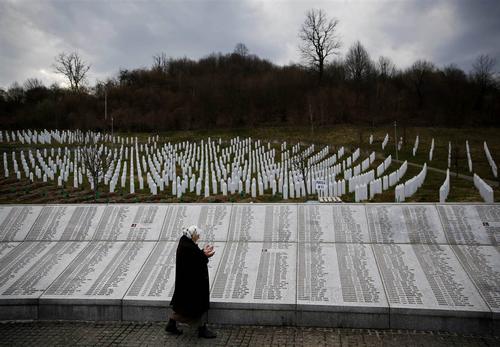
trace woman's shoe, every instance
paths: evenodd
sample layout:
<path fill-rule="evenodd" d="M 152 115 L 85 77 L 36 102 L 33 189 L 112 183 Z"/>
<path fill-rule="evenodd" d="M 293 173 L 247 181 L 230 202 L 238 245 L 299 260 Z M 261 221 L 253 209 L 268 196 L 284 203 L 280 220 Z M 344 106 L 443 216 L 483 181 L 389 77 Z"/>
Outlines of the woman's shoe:
<path fill-rule="evenodd" d="M 172 319 L 169 319 L 169 321 L 166 326 L 165 329 L 165 331 L 173 335 L 181 335 L 183 332 L 177 328 L 176 321 Z"/>
<path fill-rule="evenodd" d="M 203 338 L 215 338 L 217 337 L 216 333 L 215 333 L 207 328 L 206 324 L 204 324 L 204 325 L 198 328 L 198 337 Z"/>

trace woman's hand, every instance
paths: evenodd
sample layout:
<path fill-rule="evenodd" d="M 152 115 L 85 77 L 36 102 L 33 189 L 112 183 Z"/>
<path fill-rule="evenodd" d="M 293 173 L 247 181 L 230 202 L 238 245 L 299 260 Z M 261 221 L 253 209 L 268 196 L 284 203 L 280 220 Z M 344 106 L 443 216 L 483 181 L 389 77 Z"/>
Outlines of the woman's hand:
<path fill-rule="evenodd" d="M 213 256 L 215 254 L 214 247 L 210 245 L 205 245 L 203 249 L 204 254 L 209 258 Z"/>

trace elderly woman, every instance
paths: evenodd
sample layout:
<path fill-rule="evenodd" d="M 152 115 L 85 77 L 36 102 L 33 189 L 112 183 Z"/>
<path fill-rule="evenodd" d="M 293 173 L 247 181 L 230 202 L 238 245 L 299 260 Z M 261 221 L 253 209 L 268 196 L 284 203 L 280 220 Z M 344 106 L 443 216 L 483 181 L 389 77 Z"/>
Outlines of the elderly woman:
<path fill-rule="evenodd" d="M 206 313 L 209 308 L 209 289 L 208 260 L 215 254 L 213 246 L 206 245 L 202 250 L 198 247 L 197 242 L 200 236 L 200 229 L 196 226 L 191 226 L 185 229 L 177 247 L 176 260 L 175 290 L 170 304 L 173 308 L 173 313 L 165 329 L 168 333 L 179 335 L 183 332 L 177 328 L 177 321 L 191 325 L 198 324 L 198 336 L 205 338 L 215 338 L 216 334 L 209 330 L 206 325 Z"/>

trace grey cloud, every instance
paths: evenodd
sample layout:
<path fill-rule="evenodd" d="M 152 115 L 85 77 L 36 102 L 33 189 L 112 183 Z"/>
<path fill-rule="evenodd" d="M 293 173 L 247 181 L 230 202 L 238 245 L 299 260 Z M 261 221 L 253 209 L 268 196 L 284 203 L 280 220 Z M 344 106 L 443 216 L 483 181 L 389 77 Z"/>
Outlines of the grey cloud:
<path fill-rule="evenodd" d="M 116 75 L 119 69 L 149 66 L 155 53 L 164 52 L 173 57 L 187 57 L 197 59 L 213 52 L 230 52 L 237 42 L 244 42 L 254 54 L 280 64 L 298 62 L 297 33 L 306 10 L 313 7 L 324 8 L 329 15 L 340 20 L 339 32 L 343 42 L 341 53 L 345 53 L 354 40 L 360 40 L 367 48 L 374 59 L 381 55 L 389 56 L 399 65 L 403 67 L 420 58 L 431 60 L 439 66 L 454 63 L 465 69 L 469 69 L 472 61 L 478 53 L 488 53 L 499 58 L 500 6 L 497 1 L 476 1 L 458 0 L 436 1 L 421 0 L 405 1 L 269 1 L 257 0 L 235 1 L 202 1 L 198 0 L 178 1 L 15 1 L 5 0 L 0 2 L 0 87 L 6 87 L 16 80 L 21 82 L 30 77 L 42 78 L 46 83 L 61 82 L 61 78 L 55 75 L 51 66 L 54 58 L 59 52 L 77 50 L 92 66 L 89 82 Z"/>
<path fill-rule="evenodd" d="M 496 1 L 489 1 L 479 0 L 477 1 L 457 1 L 453 3 L 456 15 L 457 27 L 457 34 L 454 40 L 445 43 L 441 51 L 436 53 L 436 59 L 445 62 L 454 63 L 468 69 L 479 54 L 488 54 L 494 57 L 500 65 L 500 2 Z M 500 70 L 500 66 L 497 66 L 497 70 Z"/>

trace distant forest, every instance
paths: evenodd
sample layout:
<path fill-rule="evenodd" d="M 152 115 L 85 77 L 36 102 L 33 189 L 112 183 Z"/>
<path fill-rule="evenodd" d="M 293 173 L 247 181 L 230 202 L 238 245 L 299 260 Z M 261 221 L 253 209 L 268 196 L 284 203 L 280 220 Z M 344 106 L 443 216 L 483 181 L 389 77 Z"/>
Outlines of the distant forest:
<path fill-rule="evenodd" d="M 500 126 L 500 86 L 493 70 L 496 62 L 487 56 L 479 56 L 468 74 L 454 65 L 439 68 L 429 61 L 417 60 L 409 69 L 399 70 L 387 57 L 372 60 L 358 41 L 350 49 L 345 57 L 340 57 L 325 65 L 321 75 L 314 69 L 299 65 L 279 66 L 248 53 L 248 49 L 240 44 L 234 52 L 227 54 L 213 54 L 199 60 L 167 58 L 164 54 L 154 56 L 152 67 L 119 71 L 116 77 L 98 83 L 93 87 L 61 88 L 56 85 L 44 86 L 38 79 L 29 79 L 23 84 L 14 83 L 8 90 L 0 90 L 0 128 L 9 129 L 25 128 L 96 129 L 108 130 L 113 116 L 115 131 L 154 131 L 299 125 L 321 127 L 350 123 L 366 126 L 380 126 L 395 121 L 406 126 Z M 107 119 L 105 120 L 105 92 L 107 96 Z"/>

